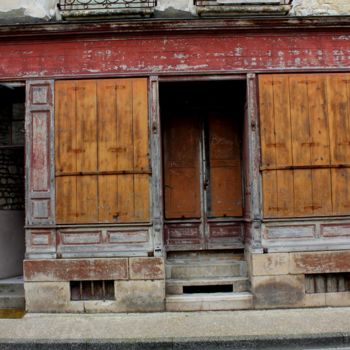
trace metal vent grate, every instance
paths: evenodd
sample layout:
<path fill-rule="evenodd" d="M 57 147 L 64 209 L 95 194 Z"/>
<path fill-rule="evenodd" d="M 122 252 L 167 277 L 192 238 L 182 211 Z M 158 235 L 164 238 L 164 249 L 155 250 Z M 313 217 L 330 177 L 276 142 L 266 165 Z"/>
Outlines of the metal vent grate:
<path fill-rule="evenodd" d="M 307 294 L 322 293 L 329 293 L 346 292 L 350 291 L 350 273 L 331 273 L 329 274 L 313 274 L 305 275 L 305 291 Z"/>
<path fill-rule="evenodd" d="M 106 281 L 101 280 L 97 281 L 71 281 L 70 283 L 71 301 L 92 300 L 115 300 L 115 296 L 114 281 Z"/>
<path fill-rule="evenodd" d="M 61 11 L 102 11 L 125 10 L 140 10 L 153 9 L 157 4 L 157 0 L 60 0 L 58 6 Z"/>

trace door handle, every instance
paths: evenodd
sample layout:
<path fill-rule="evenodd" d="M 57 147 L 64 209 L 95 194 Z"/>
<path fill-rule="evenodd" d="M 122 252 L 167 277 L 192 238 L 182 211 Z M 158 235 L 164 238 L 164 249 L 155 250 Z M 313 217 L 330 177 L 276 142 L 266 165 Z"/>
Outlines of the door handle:
<path fill-rule="evenodd" d="M 203 183 L 203 189 L 206 190 L 207 190 L 207 189 L 209 186 L 209 180 L 207 179 L 205 179 Z"/>

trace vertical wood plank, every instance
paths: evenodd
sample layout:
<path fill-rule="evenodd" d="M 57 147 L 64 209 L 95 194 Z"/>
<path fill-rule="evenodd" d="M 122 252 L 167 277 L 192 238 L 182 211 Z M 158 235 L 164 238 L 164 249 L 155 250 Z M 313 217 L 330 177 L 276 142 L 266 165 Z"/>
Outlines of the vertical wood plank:
<path fill-rule="evenodd" d="M 273 75 L 273 82 L 274 115 L 275 125 L 275 141 L 276 163 L 277 166 L 287 166 L 293 164 L 292 147 L 292 135 L 290 115 L 289 81 L 288 76 L 282 75 Z M 292 170 L 276 171 L 277 185 L 277 204 L 278 216 L 294 216 L 294 178 Z"/>
<path fill-rule="evenodd" d="M 308 87 L 309 114 L 311 142 L 311 165 L 321 165 L 325 166 L 330 164 L 330 142 L 329 127 L 327 111 L 327 101 L 326 80 L 325 76 L 317 75 L 309 75 L 307 79 Z M 312 169 L 312 184 L 313 214 L 316 215 L 330 215 L 333 211 L 332 204 L 331 181 L 331 169 Z"/>
<path fill-rule="evenodd" d="M 55 150 L 56 172 L 77 172 L 76 153 L 76 95 L 76 82 L 72 81 L 59 81 L 55 83 L 56 112 L 55 115 Z"/>
<path fill-rule="evenodd" d="M 99 171 L 112 171 L 118 169 L 117 162 L 118 156 L 117 125 L 117 82 L 114 80 L 98 80 L 97 83 L 98 122 L 98 167 Z M 99 222 L 116 222 L 119 220 L 118 201 L 118 176 L 114 175 L 100 175 L 98 181 L 99 203 Z"/>
<path fill-rule="evenodd" d="M 131 79 L 121 79 L 117 81 L 117 147 L 118 151 L 117 164 L 117 170 L 134 170 L 134 142 L 133 119 L 133 84 Z M 119 220 L 127 222 L 131 221 L 134 215 L 134 179 L 133 175 L 123 175 L 118 177 L 118 202 Z"/>
<path fill-rule="evenodd" d="M 292 145 L 293 153 L 293 165 L 298 166 L 306 166 L 311 164 L 311 150 L 310 127 L 308 108 L 308 92 L 306 76 L 304 75 L 289 76 L 290 92 L 290 98 L 292 102 L 291 107 Z M 308 216 L 313 214 L 312 181 L 312 170 L 294 170 L 294 212 L 296 216 Z"/>
<path fill-rule="evenodd" d="M 133 129 L 134 151 L 134 170 L 138 170 L 145 171 L 149 170 L 149 140 L 148 117 L 148 95 L 147 93 L 148 83 L 146 79 L 133 79 Z M 150 179 L 148 175 L 134 175 L 133 182 L 134 180 L 134 217 L 136 221 L 148 221 L 150 213 L 150 202 L 149 195 Z"/>
<path fill-rule="evenodd" d="M 99 204 L 99 222 L 105 223 L 112 222 L 116 222 L 119 220 L 118 199 L 118 176 L 114 175 L 104 175 L 98 177 Z"/>
<path fill-rule="evenodd" d="M 147 222 L 149 219 L 150 213 L 149 202 L 150 202 L 149 195 L 149 175 L 134 175 L 134 221 Z"/>
<path fill-rule="evenodd" d="M 344 164 L 350 164 L 350 123 L 349 118 L 350 114 L 349 105 L 349 95 L 348 88 L 349 76 L 341 74 L 332 74 L 328 76 L 327 83 L 328 109 L 330 133 L 331 157 L 331 163 L 335 165 Z M 350 210 L 350 196 L 349 185 L 350 177 L 350 169 L 332 169 L 332 194 L 333 214 L 340 215 L 349 214 Z"/>
<path fill-rule="evenodd" d="M 76 223 L 94 223 L 98 222 L 98 212 L 97 208 L 98 204 L 97 187 L 97 176 L 77 176 L 77 195 L 76 218 Z"/>
<path fill-rule="evenodd" d="M 133 129 L 134 151 L 134 170 L 149 170 L 149 151 L 148 122 L 147 79 L 133 79 L 133 89 L 132 93 L 133 99 L 133 107 L 132 105 L 133 113 Z"/>
<path fill-rule="evenodd" d="M 274 168 L 276 165 L 276 148 L 274 112 L 273 83 L 273 79 L 271 75 L 264 75 L 259 77 L 259 90 L 260 124 L 261 151 L 262 157 L 261 162 L 263 168 Z M 263 172 L 263 211 L 265 217 L 272 217 L 278 215 L 277 178 L 277 172 L 273 170 L 271 171 Z"/>
<path fill-rule="evenodd" d="M 61 224 L 76 223 L 77 203 L 77 182 L 75 176 L 67 176 L 63 177 L 56 177 L 56 219 L 57 223 Z"/>
<path fill-rule="evenodd" d="M 210 193 L 210 211 L 209 215 L 214 217 L 227 216 L 242 216 L 242 184 L 241 173 L 240 150 L 238 120 L 233 116 L 216 113 L 208 115 L 209 137 Z"/>
<path fill-rule="evenodd" d="M 77 172 L 82 172 L 97 171 L 97 120 L 96 81 L 90 80 L 78 81 L 76 84 L 76 152 Z M 86 223 L 93 223 L 98 222 L 98 207 L 97 184 L 97 176 L 84 176 L 76 176 L 77 182 L 77 222 Z"/>
<path fill-rule="evenodd" d="M 82 172 L 97 171 L 97 116 L 96 85 L 96 81 L 90 80 L 85 81 L 80 81 L 76 83 L 76 152 L 77 172 Z"/>
<path fill-rule="evenodd" d="M 118 150 L 117 129 L 117 99 L 116 95 L 117 91 L 117 84 L 115 80 L 99 80 L 97 83 L 97 93 L 98 115 L 98 169 L 101 171 L 112 171 L 117 169 Z M 110 191 L 117 190 L 113 186 Z"/>
<path fill-rule="evenodd" d="M 200 189 L 199 156 L 200 131 L 198 118 L 192 115 L 188 117 L 185 115 L 174 115 L 165 120 L 164 145 L 164 174 L 165 206 L 165 218 L 172 219 L 185 217 L 188 218 L 199 218 L 201 214 L 200 209 Z"/>
<path fill-rule="evenodd" d="M 76 82 L 72 81 L 59 81 L 55 83 L 56 94 L 55 133 L 56 163 L 56 172 L 62 173 L 77 172 L 77 153 L 76 132 L 77 128 L 76 121 Z M 56 178 L 56 219 L 57 223 L 73 223 L 76 221 L 77 199 L 77 180 L 76 176 L 70 176 L 66 177 L 60 177 Z"/>
<path fill-rule="evenodd" d="M 348 92 L 348 83 L 349 79 L 346 75 L 340 74 L 329 74 L 327 81 L 328 107 L 328 112 L 330 123 L 331 158 L 331 164 L 341 164 L 350 163 L 350 151 L 349 147 L 350 135 L 349 109 Z"/>

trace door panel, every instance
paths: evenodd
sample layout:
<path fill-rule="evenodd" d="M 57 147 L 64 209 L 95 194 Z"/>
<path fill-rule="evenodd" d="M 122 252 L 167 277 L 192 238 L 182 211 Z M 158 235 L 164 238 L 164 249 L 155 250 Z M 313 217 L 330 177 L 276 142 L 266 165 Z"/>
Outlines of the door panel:
<path fill-rule="evenodd" d="M 164 177 L 165 207 L 165 239 L 168 250 L 186 250 L 209 249 L 242 248 L 242 223 L 234 222 L 233 218 L 242 217 L 242 185 L 239 136 L 239 125 L 229 114 L 221 113 L 208 114 L 204 112 L 200 118 L 190 113 L 179 115 L 168 116 L 164 121 L 163 130 L 164 134 Z"/>
<path fill-rule="evenodd" d="M 198 118 L 181 115 L 172 117 L 167 119 L 165 127 L 164 148 L 164 158 L 165 218 L 168 219 L 193 218 L 201 218 L 200 195 L 200 130 Z"/>
<path fill-rule="evenodd" d="M 237 123 L 232 117 L 224 114 L 215 113 L 210 115 L 208 119 L 209 147 L 209 188 L 210 192 L 209 197 L 209 217 L 215 217 L 242 216 L 242 182 L 241 175 L 240 152 L 239 135 Z"/>

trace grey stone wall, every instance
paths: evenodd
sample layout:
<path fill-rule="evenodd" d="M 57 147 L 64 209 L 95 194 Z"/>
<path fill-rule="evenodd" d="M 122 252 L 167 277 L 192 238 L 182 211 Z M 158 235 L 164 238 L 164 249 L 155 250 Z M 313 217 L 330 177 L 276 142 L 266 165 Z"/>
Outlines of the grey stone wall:
<path fill-rule="evenodd" d="M 0 148 L 0 210 L 24 210 L 24 149 L 20 147 L 18 148 Z"/>

